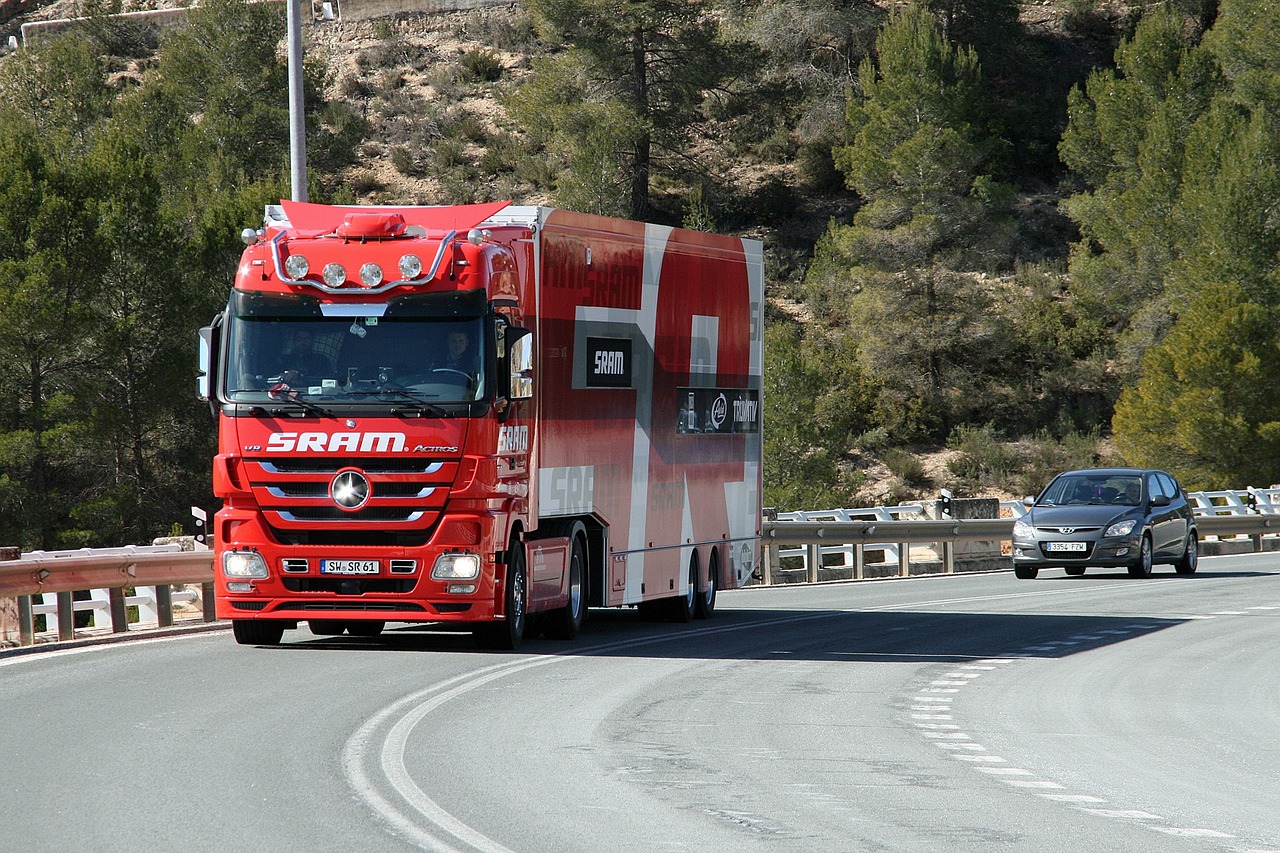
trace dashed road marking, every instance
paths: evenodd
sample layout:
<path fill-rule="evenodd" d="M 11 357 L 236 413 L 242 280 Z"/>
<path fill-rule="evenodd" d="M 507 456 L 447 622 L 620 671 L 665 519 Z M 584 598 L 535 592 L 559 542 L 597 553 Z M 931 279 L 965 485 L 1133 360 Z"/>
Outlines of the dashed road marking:
<path fill-rule="evenodd" d="M 1031 769 L 1008 766 L 1005 758 L 992 754 L 965 732 L 948 730 L 962 728 L 958 723 L 933 722 L 953 719 L 951 703 L 960 690 L 984 674 L 1005 665 L 1049 654 L 1057 654 L 1089 644 L 1113 641 L 1149 631 L 1151 626 L 1143 624 L 1130 627 L 1102 629 L 1091 633 L 1074 635 L 1065 640 L 1046 642 L 961 665 L 913 691 L 910 719 L 923 736 L 957 760 L 966 762 L 977 771 L 1008 786 L 1025 790 L 1047 800 L 1064 804 L 1084 813 L 1115 820 L 1132 821 L 1169 836 L 1229 840 L 1238 836 L 1211 828 L 1177 826 L 1163 816 L 1138 809 L 1109 808 L 1107 799 L 1090 794 L 1069 792 L 1062 784 L 1038 777 Z M 1166 621 L 1204 620 L 1218 617 L 1251 615 L 1258 611 L 1280 610 L 1280 605 L 1259 605 L 1240 611 L 1228 611 L 1180 616 Z M 1234 848 L 1235 853 L 1280 853 L 1280 849 Z"/>

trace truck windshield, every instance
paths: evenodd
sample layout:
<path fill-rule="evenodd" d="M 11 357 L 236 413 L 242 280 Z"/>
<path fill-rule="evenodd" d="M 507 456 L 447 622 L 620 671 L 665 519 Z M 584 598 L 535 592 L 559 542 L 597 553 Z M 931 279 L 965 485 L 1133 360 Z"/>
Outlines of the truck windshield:
<path fill-rule="evenodd" d="M 414 399 L 433 404 L 471 402 L 485 398 L 485 340 L 482 318 L 374 317 L 272 316 L 261 313 L 242 315 L 229 313 L 227 337 L 226 399 L 233 402 L 262 402 L 286 395 L 291 399 L 377 404 Z"/>

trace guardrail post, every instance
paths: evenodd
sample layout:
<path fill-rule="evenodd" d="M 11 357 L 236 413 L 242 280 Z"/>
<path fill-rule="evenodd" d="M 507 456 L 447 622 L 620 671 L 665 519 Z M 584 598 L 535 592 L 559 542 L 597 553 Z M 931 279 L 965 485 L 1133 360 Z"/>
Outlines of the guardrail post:
<path fill-rule="evenodd" d="M 818 580 L 818 573 L 822 563 L 821 543 L 811 543 L 806 546 L 807 554 L 806 558 L 807 570 L 807 579 L 809 583 L 816 583 Z"/>
<path fill-rule="evenodd" d="M 899 577 L 909 577 L 910 571 L 910 544 L 905 542 L 899 544 Z"/>
<path fill-rule="evenodd" d="M 56 597 L 58 637 L 60 641 L 74 640 L 74 627 L 75 621 L 74 598 L 72 592 L 57 592 Z"/>
<path fill-rule="evenodd" d="M 128 629 L 128 619 L 124 588 L 112 588 L 109 590 L 110 616 L 113 633 L 126 633 Z"/>
<path fill-rule="evenodd" d="M 172 599 L 172 586 L 168 584 L 159 584 L 154 588 L 155 592 L 158 628 L 172 627 L 173 622 Z"/>
<path fill-rule="evenodd" d="M 774 568 L 779 566 L 780 558 L 780 548 L 771 534 L 762 556 L 763 568 L 762 584 L 770 587 L 773 583 L 772 575 Z M 762 510 L 765 517 L 770 523 L 776 523 L 778 518 L 778 512 L 776 508 L 769 507 Z M 212 600 L 212 593 L 209 598 Z"/>
<path fill-rule="evenodd" d="M 204 622 L 211 622 L 216 621 L 216 610 L 214 594 L 214 583 L 211 582 L 201 583 L 201 599 Z M 766 584 L 768 576 L 768 565 L 766 561 Z M 776 548 L 776 546 L 768 546 L 772 548 Z"/>
<path fill-rule="evenodd" d="M 864 566 L 865 562 L 864 545 L 861 541 L 854 545 L 854 579 L 859 580 L 864 579 Z"/>
<path fill-rule="evenodd" d="M 955 543 L 951 540 L 944 540 L 942 544 L 943 546 L 943 553 L 944 573 L 950 574 L 954 572 L 954 559 Z"/>
<path fill-rule="evenodd" d="M 34 620 L 32 606 L 32 599 L 30 595 L 23 595 L 18 597 L 19 637 L 19 645 L 28 647 L 34 643 Z"/>

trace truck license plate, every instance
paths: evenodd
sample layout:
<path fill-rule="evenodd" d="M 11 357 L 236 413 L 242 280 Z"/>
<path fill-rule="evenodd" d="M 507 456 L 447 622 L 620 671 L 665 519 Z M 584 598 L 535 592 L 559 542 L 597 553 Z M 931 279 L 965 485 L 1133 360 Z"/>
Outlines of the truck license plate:
<path fill-rule="evenodd" d="M 328 559 L 320 560 L 320 573 L 354 575 L 377 574 L 381 568 L 378 560 Z"/>
<path fill-rule="evenodd" d="M 1067 552 L 1083 552 L 1087 550 L 1087 543 L 1081 542 L 1052 542 L 1046 544 L 1046 550 L 1050 551 Z"/>

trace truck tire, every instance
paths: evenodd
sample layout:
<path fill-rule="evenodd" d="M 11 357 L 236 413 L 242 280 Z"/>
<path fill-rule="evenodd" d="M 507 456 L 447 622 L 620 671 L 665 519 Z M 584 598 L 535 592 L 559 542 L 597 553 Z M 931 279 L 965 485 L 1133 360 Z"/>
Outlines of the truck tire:
<path fill-rule="evenodd" d="M 490 623 L 479 626 L 473 632 L 474 641 L 479 648 L 510 651 L 517 649 L 523 640 L 527 619 L 527 579 L 523 544 L 517 540 L 512 543 L 507 555 L 507 566 L 504 596 L 505 604 L 505 617 L 503 621 Z"/>
<path fill-rule="evenodd" d="M 698 563 L 696 554 L 690 558 L 688 573 L 688 590 L 686 594 L 668 599 L 668 613 L 672 621 L 680 623 L 689 623 L 694 617 L 696 607 L 698 571 Z"/>
<path fill-rule="evenodd" d="M 571 541 L 571 549 L 568 567 L 568 602 L 565 607 L 548 613 L 545 618 L 544 629 L 546 636 L 553 639 L 572 640 L 576 638 L 586 618 L 586 560 L 581 537 L 574 535 Z"/>
<path fill-rule="evenodd" d="M 284 623 L 279 621 L 232 620 L 233 636 L 238 644 L 253 645 L 276 645 L 282 640 L 284 629 Z"/>
<path fill-rule="evenodd" d="M 714 612 L 718 588 L 719 561 L 716 553 L 713 549 L 709 562 L 705 588 L 697 597 L 694 616 L 699 619 L 709 619 Z"/>

